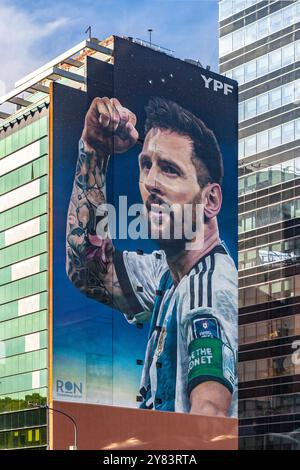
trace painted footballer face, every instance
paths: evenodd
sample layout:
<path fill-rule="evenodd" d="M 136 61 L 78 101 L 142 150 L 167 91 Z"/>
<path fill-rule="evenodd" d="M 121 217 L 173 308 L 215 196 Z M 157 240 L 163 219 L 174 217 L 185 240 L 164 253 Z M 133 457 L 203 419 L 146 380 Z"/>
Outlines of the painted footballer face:
<path fill-rule="evenodd" d="M 147 213 L 152 236 L 167 244 L 174 242 L 174 224 L 177 220 L 176 215 L 183 218 L 183 211 L 184 205 L 192 204 L 192 207 L 201 202 L 201 195 L 202 191 L 199 185 L 195 166 L 192 160 L 193 150 L 193 145 L 191 139 L 187 136 L 180 135 L 173 131 L 152 128 L 146 136 L 142 151 L 139 156 L 140 178 L 139 186 L 142 198 L 147 210 Z M 174 210 L 170 214 L 170 206 L 173 206 Z"/>

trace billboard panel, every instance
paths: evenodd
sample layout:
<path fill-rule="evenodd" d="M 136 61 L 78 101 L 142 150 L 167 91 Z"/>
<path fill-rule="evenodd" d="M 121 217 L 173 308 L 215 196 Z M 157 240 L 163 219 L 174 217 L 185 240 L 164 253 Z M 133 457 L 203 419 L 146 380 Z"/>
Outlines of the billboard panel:
<path fill-rule="evenodd" d="M 53 93 L 53 395 L 55 400 L 94 403 L 171 411 L 236 416 L 237 393 L 236 355 L 237 343 L 237 130 L 237 89 L 236 82 L 185 62 L 119 38 L 114 39 L 114 66 L 89 58 L 87 62 L 87 94 L 54 83 Z"/>

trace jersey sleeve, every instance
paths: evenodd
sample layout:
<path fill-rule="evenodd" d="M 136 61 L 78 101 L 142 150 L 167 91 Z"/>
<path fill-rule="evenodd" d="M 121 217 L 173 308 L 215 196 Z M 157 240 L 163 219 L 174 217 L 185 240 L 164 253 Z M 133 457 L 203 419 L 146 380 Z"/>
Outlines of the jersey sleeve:
<path fill-rule="evenodd" d="M 159 285 L 160 278 L 167 268 L 164 251 L 155 251 L 149 255 L 142 252 L 134 252 L 124 251 L 115 253 L 114 264 L 119 282 L 127 302 L 131 310 L 131 314 L 124 314 L 129 323 L 144 323 L 148 321 L 152 313 L 155 299 Z"/>
<path fill-rule="evenodd" d="M 196 308 L 184 315 L 183 322 L 183 332 L 188 354 L 188 391 L 189 395 L 196 386 L 207 381 L 215 381 L 222 384 L 232 393 L 236 387 L 237 375 L 236 367 L 237 351 L 237 305 L 235 298 L 231 291 L 219 290 L 216 294 L 216 302 L 214 306 L 205 306 Z"/>

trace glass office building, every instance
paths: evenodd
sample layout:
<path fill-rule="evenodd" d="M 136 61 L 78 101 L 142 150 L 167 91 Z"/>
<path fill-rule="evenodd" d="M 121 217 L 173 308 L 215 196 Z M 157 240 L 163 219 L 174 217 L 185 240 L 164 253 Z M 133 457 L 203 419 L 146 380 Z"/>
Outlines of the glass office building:
<path fill-rule="evenodd" d="M 46 411 L 42 406 L 51 401 L 49 369 L 51 361 L 48 349 L 50 328 L 48 305 L 49 289 L 48 254 L 49 239 L 48 235 L 49 193 L 49 107 L 50 103 L 49 86 L 53 80 L 58 80 L 67 85 L 83 90 L 86 82 L 85 71 L 85 56 L 91 55 L 102 60 L 110 61 L 109 50 L 93 39 L 81 43 L 18 82 L 14 90 L 0 99 L 0 364 L 0 449 L 27 448 L 46 449 L 48 445 L 48 419 Z"/>
<path fill-rule="evenodd" d="M 219 5 L 220 61 L 220 73 L 239 81 L 239 339 L 239 389 L 240 449 L 300 449 L 300 361 L 298 351 L 300 344 L 300 240 L 299 235 L 300 211 L 300 1 L 221 0 Z"/>
<path fill-rule="evenodd" d="M 38 105 L 33 104 L 25 115 L 18 112 L 18 117 L 5 129 L 1 124 L 0 139 L 0 172 L 1 176 L 0 197 L 0 349 L 0 448 L 22 447 L 31 446 L 37 447 L 47 444 L 46 415 L 44 409 L 31 409 L 30 402 L 41 404 L 47 401 L 47 189 L 48 157 L 48 100 L 44 99 Z"/>

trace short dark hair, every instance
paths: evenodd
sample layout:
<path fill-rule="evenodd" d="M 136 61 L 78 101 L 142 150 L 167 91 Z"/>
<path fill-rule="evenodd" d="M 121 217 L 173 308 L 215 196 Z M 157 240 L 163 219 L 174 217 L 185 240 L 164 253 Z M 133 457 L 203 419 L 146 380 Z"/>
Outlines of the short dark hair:
<path fill-rule="evenodd" d="M 193 154 L 196 171 L 198 166 L 196 163 L 200 160 L 202 169 L 200 176 L 197 170 L 199 183 L 201 187 L 209 182 L 222 183 L 224 173 L 222 155 L 216 138 L 212 130 L 208 129 L 202 120 L 189 111 L 183 108 L 174 102 L 160 97 L 150 98 L 148 105 L 144 108 L 146 112 L 145 135 L 153 128 L 163 129 L 172 131 L 184 136 L 189 136 L 193 143 Z M 205 170 L 205 174 L 203 174 L 203 165 Z"/>

